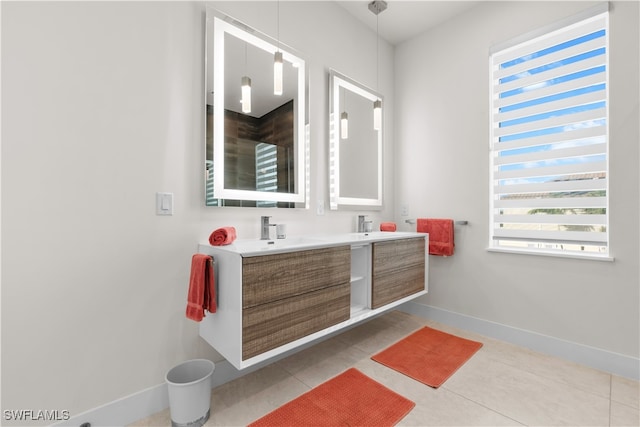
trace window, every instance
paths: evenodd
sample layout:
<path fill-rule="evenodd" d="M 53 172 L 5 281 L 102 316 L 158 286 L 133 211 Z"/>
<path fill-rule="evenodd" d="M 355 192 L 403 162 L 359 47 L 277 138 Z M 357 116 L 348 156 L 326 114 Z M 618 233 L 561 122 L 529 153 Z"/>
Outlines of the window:
<path fill-rule="evenodd" d="M 601 10 L 588 18 L 571 23 L 499 49 L 494 48 L 490 56 L 491 76 L 491 203 L 490 249 L 499 250 L 598 256 L 608 257 L 608 12 Z"/>
<path fill-rule="evenodd" d="M 261 191 L 278 192 L 278 171 L 277 146 L 273 144 L 263 143 L 257 143 L 255 149 L 255 159 L 256 191 Z M 272 201 L 257 201 L 257 207 L 276 207 L 278 202 Z"/>

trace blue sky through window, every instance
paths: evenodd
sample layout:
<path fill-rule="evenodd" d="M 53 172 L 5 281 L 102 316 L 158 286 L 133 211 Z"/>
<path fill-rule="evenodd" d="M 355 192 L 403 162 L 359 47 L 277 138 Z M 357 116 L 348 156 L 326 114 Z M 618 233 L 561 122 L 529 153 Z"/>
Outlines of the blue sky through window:
<path fill-rule="evenodd" d="M 550 54 L 554 52 L 574 46 L 600 37 L 604 37 L 606 33 L 604 29 L 558 44 L 518 58 L 500 64 L 500 68 L 503 69 L 546 55 Z"/>
<path fill-rule="evenodd" d="M 604 73 L 607 68 L 603 65 L 588 69 L 540 82 L 535 83 L 527 86 L 499 93 L 499 98 L 504 98 L 520 94 L 528 91 L 561 83 L 581 78 L 600 73 Z"/>
<path fill-rule="evenodd" d="M 559 143 L 553 143 L 528 147 L 500 151 L 499 157 L 506 157 L 510 156 L 530 153 L 534 151 L 544 151 L 561 149 L 571 147 L 582 146 L 601 143 L 603 143 L 607 140 L 604 136 L 600 136 L 579 140 L 567 141 Z"/>
<path fill-rule="evenodd" d="M 502 113 L 512 111 L 519 109 L 554 101 L 571 97 L 585 94 L 602 90 L 605 90 L 606 87 L 605 83 L 584 87 L 572 90 L 526 101 L 520 103 L 514 104 L 499 108 L 499 112 Z"/>
<path fill-rule="evenodd" d="M 580 105 L 553 111 L 546 112 L 510 120 L 500 122 L 499 127 L 505 127 L 546 119 L 552 117 L 561 116 L 595 109 L 604 108 L 606 104 L 605 101 L 595 103 Z"/>
<path fill-rule="evenodd" d="M 606 101 L 598 101 L 529 115 L 499 122 L 498 126 L 502 128 L 593 110 L 606 108 Z M 594 92 L 606 90 L 606 83 L 599 83 L 529 100 L 499 108 L 499 113 L 504 113 L 573 97 Z M 605 118 L 527 131 L 499 137 L 498 143 L 538 137 L 567 132 L 573 130 L 606 125 Z M 505 98 L 533 90 L 579 79 L 592 75 L 606 72 L 606 66 L 602 65 L 556 77 L 499 93 L 499 98 Z M 607 50 L 603 47 L 519 72 L 499 79 L 500 85 L 562 66 L 605 54 Z M 603 29 L 538 51 L 500 64 L 500 68 L 504 69 L 605 36 L 605 30 Z M 606 155 L 596 155 L 515 163 L 499 166 L 497 170 L 504 171 L 558 165 L 563 165 L 606 160 Z M 536 145 L 498 152 L 501 158 L 574 146 L 602 142 L 603 138 L 596 138 L 582 140 Z M 543 178 L 527 178 L 524 182 L 534 182 L 538 179 L 546 180 Z"/>
<path fill-rule="evenodd" d="M 560 133 L 575 129 L 592 127 L 597 126 L 603 126 L 607 123 L 605 119 L 598 119 L 585 122 L 582 122 L 570 125 L 565 125 L 542 129 L 539 129 L 511 135 L 507 135 L 499 137 L 499 142 L 505 142 L 532 137 L 548 135 L 556 133 Z"/>
<path fill-rule="evenodd" d="M 562 66 L 573 63 L 593 57 L 605 54 L 605 48 L 603 47 L 597 49 L 557 61 L 530 69 L 522 72 L 505 77 L 500 79 L 498 83 L 502 84 L 520 79 L 532 75 L 538 74 L 545 71 Z"/>

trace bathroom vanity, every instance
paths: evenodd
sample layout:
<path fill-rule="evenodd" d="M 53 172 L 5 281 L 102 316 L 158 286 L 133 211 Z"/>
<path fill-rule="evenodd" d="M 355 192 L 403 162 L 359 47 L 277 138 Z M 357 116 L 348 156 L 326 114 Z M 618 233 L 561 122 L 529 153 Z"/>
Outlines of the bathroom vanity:
<path fill-rule="evenodd" d="M 200 245 L 198 252 L 214 256 L 216 264 L 217 297 L 218 305 L 216 314 L 207 313 L 200 325 L 200 335 L 214 348 L 238 369 L 243 369 L 277 356 L 380 314 L 427 292 L 428 262 L 428 235 L 420 233 L 372 232 L 290 238 L 281 240 L 236 240 L 232 245 L 220 246 Z"/>

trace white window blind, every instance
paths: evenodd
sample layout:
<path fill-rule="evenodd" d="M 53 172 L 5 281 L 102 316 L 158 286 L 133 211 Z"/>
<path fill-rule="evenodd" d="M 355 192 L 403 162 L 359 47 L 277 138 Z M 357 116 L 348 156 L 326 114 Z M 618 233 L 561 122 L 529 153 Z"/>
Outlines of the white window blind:
<path fill-rule="evenodd" d="M 599 255 L 608 255 L 608 13 L 604 12 L 491 53 L 491 107 L 492 115 L 491 138 L 491 247 L 504 250 Z"/>
<path fill-rule="evenodd" d="M 263 191 L 278 192 L 278 174 L 277 151 L 277 146 L 273 144 L 263 143 L 257 143 L 255 149 L 256 165 L 255 163 L 256 173 L 256 191 Z M 273 201 L 257 201 L 257 207 L 273 207 L 277 206 L 277 202 Z"/>
<path fill-rule="evenodd" d="M 214 177 L 213 168 L 214 164 L 212 160 L 205 160 L 206 170 L 205 194 L 206 198 L 206 206 L 220 206 L 220 200 L 215 198 L 213 193 L 214 185 Z"/>

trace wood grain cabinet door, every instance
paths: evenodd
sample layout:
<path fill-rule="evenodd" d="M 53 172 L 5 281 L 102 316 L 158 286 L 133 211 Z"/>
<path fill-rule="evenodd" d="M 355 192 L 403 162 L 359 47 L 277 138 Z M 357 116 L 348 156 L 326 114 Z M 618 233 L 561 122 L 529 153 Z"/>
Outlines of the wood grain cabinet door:
<path fill-rule="evenodd" d="M 242 356 L 244 360 L 349 319 L 350 313 L 350 246 L 334 247 L 262 256 L 243 258 L 243 347 Z"/>
<path fill-rule="evenodd" d="M 421 291 L 425 289 L 425 238 L 418 238 L 404 239 L 373 243 L 372 282 L 372 309 L 378 308 L 397 300 Z"/>
<path fill-rule="evenodd" d="M 304 294 L 253 307 L 243 310 L 243 360 L 247 359 L 349 319 L 350 311 L 350 287 L 349 282 L 341 285 L 333 286 Z"/>

